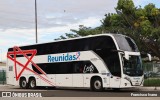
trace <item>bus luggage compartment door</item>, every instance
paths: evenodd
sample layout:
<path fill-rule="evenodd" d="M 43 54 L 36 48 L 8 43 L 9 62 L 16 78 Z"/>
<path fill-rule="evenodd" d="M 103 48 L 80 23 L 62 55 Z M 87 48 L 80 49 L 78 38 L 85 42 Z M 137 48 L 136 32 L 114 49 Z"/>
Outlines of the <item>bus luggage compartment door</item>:
<path fill-rule="evenodd" d="M 73 87 L 83 87 L 84 81 L 83 74 L 73 74 Z"/>
<path fill-rule="evenodd" d="M 120 86 L 121 78 L 116 76 L 110 76 L 110 83 L 109 81 L 110 85 L 110 88 L 119 88 Z"/>
<path fill-rule="evenodd" d="M 56 85 L 59 86 L 71 87 L 72 85 L 72 74 L 56 74 Z"/>

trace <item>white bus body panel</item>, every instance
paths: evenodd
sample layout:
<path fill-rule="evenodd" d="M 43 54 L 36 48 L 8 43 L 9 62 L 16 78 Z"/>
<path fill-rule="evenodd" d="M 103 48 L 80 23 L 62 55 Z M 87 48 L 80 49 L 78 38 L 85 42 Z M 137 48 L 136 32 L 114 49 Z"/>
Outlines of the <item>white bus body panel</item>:
<path fill-rule="evenodd" d="M 73 87 L 84 87 L 84 75 L 82 74 L 72 74 L 73 76 L 72 75 L 73 79 Z"/>
<path fill-rule="evenodd" d="M 72 74 L 56 74 L 56 86 L 58 86 L 71 87 L 72 85 Z"/>
<path fill-rule="evenodd" d="M 54 86 L 76 87 L 90 87 L 90 82 L 92 77 L 94 76 L 98 76 L 102 78 L 103 86 L 103 87 L 110 88 L 132 87 L 130 83 L 130 82 L 125 79 L 123 79 L 124 77 L 122 73 L 122 78 L 121 78 L 114 76 L 112 77 L 110 72 L 109 71 L 106 66 L 107 66 L 99 56 L 92 51 L 80 51 L 81 55 L 80 56 L 80 60 L 76 60 L 79 61 L 85 61 L 87 60 L 92 62 L 93 64 L 97 69 L 99 73 L 91 73 L 73 74 L 47 74 L 47 78 L 45 75 L 41 75 L 41 76 L 46 78 L 53 83 Z M 16 80 L 14 64 L 14 61 L 8 59 L 7 68 L 7 84 L 18 85 L 19 85 L 19 79 L 17 82 Z M 29 71 L 25 69 L 21 76 L 25 77 L 27 79 L 27 83 L 30 76 L 31 77 L 35 77 L 37 86 L 53 86 L 49 84 L 36 75 Z M 59 54 L 54 54 L 38 55 L 33 57 L 32 61 L 37 64 L 40 63 L 57 63 L 55 62 L 48 62 L 48 55 L 55 56 L 59 56 L 66 53 L 57 53 Z M 28 60 L 24 57 L 20 57 L 16 59 L 18 61 L 25 65 Z M 18 75 L 19 73 L 22 69 L 22 67 L 17 64 L 17 71 Z M 117 48 L 118 46 L 115 39 L 114 39 L 112 35 L 107 35 L 105 36 L 110 36 L 112 37 L 114 42 Z M 9 71 L 9 66 L 13 66 L 13 71 Z M 29 65 L 26 67 L 32 69 L 32 65 L 30 62 Z M 70 54 L 75 54 L 75 52 L 67 52 Z M 126 86 L 124 86 L 125 83 L 129 84 Z M 60 62 L 64 62 L 66 61 L 62 61 Z M 121 68 L 121 72 L 123 72 L 122 70 Z M 98 36 L 100 35 L 95 35 Z M 63 40 L 66 41 L 68 40 Z M 122 67 L 122 62 L 121 65 Z M 91 35 L 90 37 L 92 37 Z"/>
<path fill-rule="evenodd" d="M 15 76 L 14 72 L 15 74 L 14 69 L 14 62 L 9 59 L 8 58 L 7 63 L 6 76 L 7 85 L 8 84 L 14 85 L 13 84 L 16 79 L 14 78 Z M 12 70 L 9 70 L 9 68 L 10 66 Z"/>
<path fill-rule="evenodd" d="M 111 76 L 109 81 L 110 85 L 109 87 L 112 88 L 119 88 L 120 87 L 121 79 L 120 77 L 112 76 Z"/>
<path fill-rule="evenodd" d="M 100 73 L 93 73 L 84 74 L 86 73 L 78 74 L 47 74 L 47 78 L 45 75 L 41 75 L 42 77 L 46 77 L 48 80 L 52 82 L 54 86 L 63 87 L 90 87 L 90 83 L 92 76 L 98 76 L 102 78 L 103 86 L 103 87 L 108 88 L 113 88 L 126 87 L 121 85 L 125 82 L 126 83 L 123 78 L 123 80 L 124 82 L 121 82 L 121 78 L 115 77 L 116 76 L 111 77 L 111 75 L 109 71 L 108 71 L 106 66 L 103 60 L 99 59 L 99 58 L 94 52 L 90 51 L 83 51 L 81 52 L 80 61 L 90 60 L 93 64 L 95 66 L 99 66 L 97 67 L 96 67 L 99 72 Z M 25 77 L 27 79 L 27 83 L 30 76 L 31 77 L 35 77 L 36 81 L 36 85 L 39 86 L 53 86 L 49 84 L 36 75 L 31 72 L 27 70 L 24 70 L 21 76 Z M 15 69 L 14 67 L 12 72 L 7 70 L 8 72 L 7 73 L 8 78 L 7 79 L 7 84 L 18 85 L 19 85 L 19 80 L 17 81 L 16 82 Z M 41 56 L 35 56 L 32 61 L 36 63 L 44 63 L 48 62 L 47 59 L 48 59 L 48 55 L 43 55 Z M 23 64 L 25 64 L 27 61 L 27 59 L 23 57 L 18 58 L 16 59 Z M 8 59 L 8 66 L 13 66 L 14 66 L 14 62 Z M 22 67 L 17 64 L 17 75 L 22 69 Z M 32 65 L 30 62 L 29 65 L 26 67 L 32 69 Z M 59 54 L 49 54 L 52 55 L 61 55 Z M 128 84 L 130 84 L 129 81 Z M 74 51 L 73 53 L 75 53 Z M 50 63 L 52 63 L 51 61 Z M 8 68 L 10 67 L 6 67 Z M 110 75 L 107 75 L 108 74 Z M 131 85 L 130 86 L 131 88 Z"/>

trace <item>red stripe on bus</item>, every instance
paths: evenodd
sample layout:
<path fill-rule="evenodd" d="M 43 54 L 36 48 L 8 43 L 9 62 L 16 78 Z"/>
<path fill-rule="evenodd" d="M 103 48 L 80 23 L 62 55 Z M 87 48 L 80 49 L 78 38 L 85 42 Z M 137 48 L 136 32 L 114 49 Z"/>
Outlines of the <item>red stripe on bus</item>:
<path fill-rule="evenodd" d="M 34 66 L 43 74 L 41 75 L 45 75 L 47 77 L 45 72 L 37 65 L 32 61 L 33 57 L 36 55 L 37 51 L 38 50 L 33 49 L 35 50 L 22 50 L 18 47 L 16 45 L 13 49 L 13 51 L 7 53 L 7 58 L 8 58 L 14 62 L 15 70 L 16 81 L 19 80 L 20 77 L 24 71 L 25 70 L 27 70 L 33 73 L 43 80 L 44 81 L 53 86 L 54 86 L 52 82 L 42 76 L 36 72 L 29 68 L 27 68 L 28 64 L 30 63 L 34 64 L 32 65 Z M 28 61 L 24 64 L 26 65 L 24 65 L 18 61 L 16 59 L 16 55 L 23 55 Z M 17 64 L 22 67 L 23 67 L 19 74 L 17 74 Z M 26 55 L 28 54 L 31 54 L 30 58 Z M 14 57 L 10 56 L 13 55 L 14 55 Z"/>

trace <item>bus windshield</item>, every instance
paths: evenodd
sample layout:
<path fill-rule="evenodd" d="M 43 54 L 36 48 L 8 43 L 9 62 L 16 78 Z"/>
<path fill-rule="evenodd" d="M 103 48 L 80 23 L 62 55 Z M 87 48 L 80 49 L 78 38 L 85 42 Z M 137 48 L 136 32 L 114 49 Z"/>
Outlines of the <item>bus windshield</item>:
<path fill-rule="evenodd" d="M 143 75 L 142 62 L 140 56 L 130 56 L 130 59 L 128 60 L 127 61 L 124 57 L 124 63 L 123 70 L 124 74 L 131 76 L 142 76 Z"/>

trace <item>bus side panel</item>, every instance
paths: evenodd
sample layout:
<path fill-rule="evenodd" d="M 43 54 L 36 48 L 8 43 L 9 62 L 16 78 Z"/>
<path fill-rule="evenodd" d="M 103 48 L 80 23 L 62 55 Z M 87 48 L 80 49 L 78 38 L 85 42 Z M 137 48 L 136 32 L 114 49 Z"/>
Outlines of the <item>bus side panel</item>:
<path fill-rule="evenodd" d="M 37 76 L 36 75 L 37 79 L 36 77 L 36 82 L 37 86 L 56 86 L 56 81 L 55 83 L 56 79 L 56 75 L 52 74 L 50 74 L 46 75 L 46 76 L 41 74 L 40 77 L 41 75 L 44 79 L 45 77 L 45 80 Z M 50 85 L 50 83 L 51 83 L 51 84 Z"/>
<path fill-rule="evenodd" d="M 30 71 L 27 70 L 24 70 L 23 74 L 21 75 L 21 77 L 25 77 L 28 83 L 29 83 L 29 78 L 33 77 L 32 78 L 35 78 L 36 81 L 36 86 L 53 86 L 50 84 L 46 80 L 49 80 L 50 82 L 54 82 L 55 81 L 55 78 L 54 75 L 47 75 L 46 77 L 45 75 L 39 74 L 40 76 L 36 75 L 37 74 L 31 73 Z M 43 80 L 42 77 L 44 78 Z M 30 67 L 27 67 L 30 68 Z M 40 76 L 41 76 L 41 77 Z M 44 80 L 45 79 L 45 80 Z M 19 83 L 18 84 L 19 84 Z"/>
<path fill-rule="evenodd" d="M 84 75 L 82 74 L 73 74 L 73 87 L 84 87 Z"/>
<path fill-rule="evenodd" d="M 18 86 L 19 84 L 19 80 L 16 80 L 15 67 L 15 65 L 13 61 L 9 59 L 8 58 L 7 65 L 7 69 L 6 73 L 7 77 L 6 76 L 7 80 L 7 84 Z M 16 66 L 17 70 L 20 70 L 19 69 L 19 65 L 17 63 Z M 18 71 L 17 71 L 17 77 L 19 73 Z"/>
<path fill-rule="evenodd" d="M 103 83 L 103 87 L 104 87 L 108 88 L 110 84 L 110 80 L 109 82 L 110 76 L 110 71 L 109 73 L 108 69 L 103 61 L 98 59 L 99 60 L 92 60 L 92 63 L 95 65 L 98 70 L 99 75 L 98 73 L 97 76 L 101 77 Z M 94 76 L 96 76 L 95 74 Z"/>
<path fill-rule="evenodd" d="M 36 80 L 36 86 L 41 86 L 41 79 L 39 77 L 35 76 L 34 76 Z"/>
<path fill-rule="evenodd" d="M 6 67 L 7 65 L 6 72 L 6 78 L 7 84 L 13 85 L 15 84 L 13 84 L 15 80 L 14 76 L 15 78 L 14 67 L 14 62 L 9 59 L 7 59 L 7 63 Z"/>
<path fill-rule="evenodd" d="M 94 75 L 90 74 L 83 74 L 84 76 L 84 87 L 90 87 L 91 77 Z"/>
<path fill-rule="evenodd" d="M 68 87 L 72 87 L 73 84 L 72 83 L 73 78 L 72 80 L 72 74 L 56 74 L 56 86 L 61 86 Z"/>

